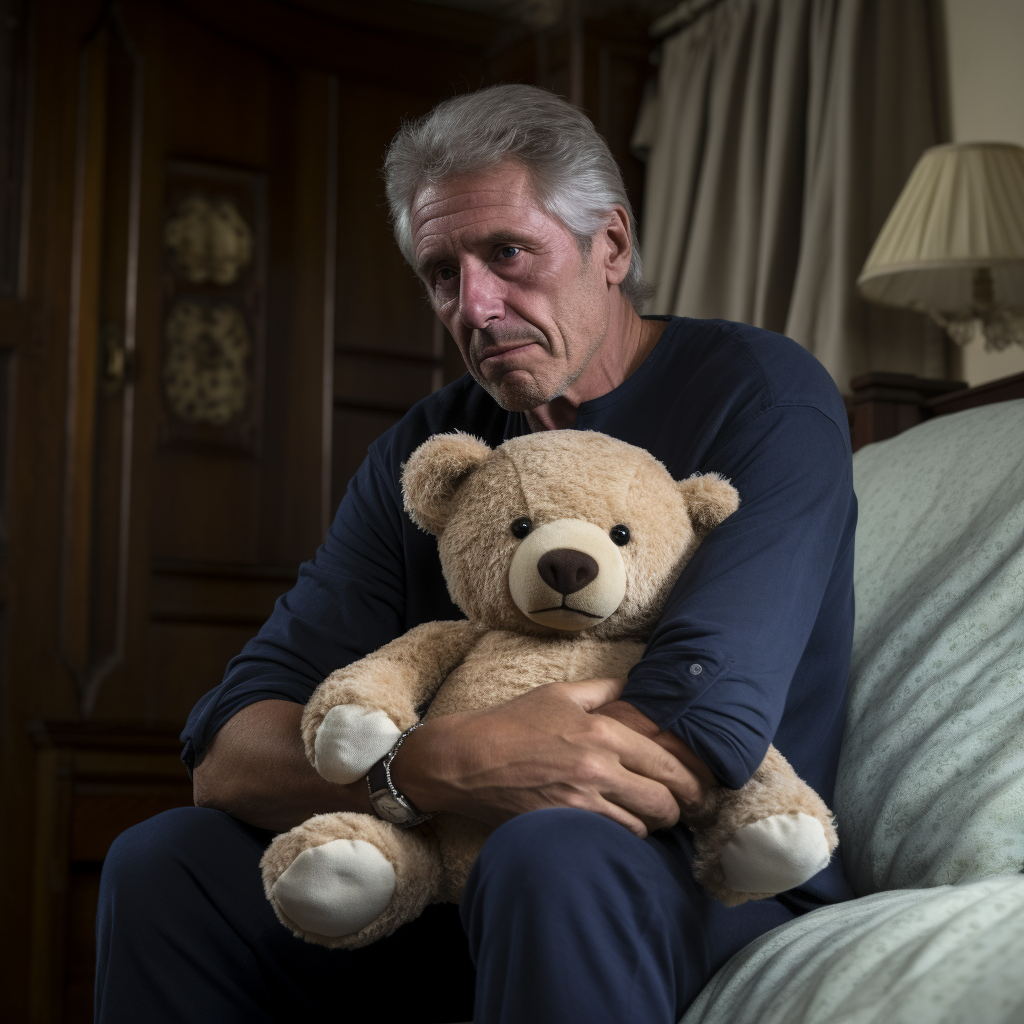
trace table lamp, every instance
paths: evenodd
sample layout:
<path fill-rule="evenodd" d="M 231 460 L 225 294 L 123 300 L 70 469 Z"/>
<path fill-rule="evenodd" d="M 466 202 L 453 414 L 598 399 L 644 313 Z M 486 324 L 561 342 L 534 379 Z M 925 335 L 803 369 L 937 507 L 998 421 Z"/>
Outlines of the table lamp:
<path fill-rule="evenodd" d="M 884 305 L 907 307 L 929 314 L 960 346 L 980 337 L 990 349 L 1004 349 L 1012 343 L 1024 345 L 1024 147 L 999 142 L 938 145 L 923 152 L 882 228 L 856 283 L 866 299 Z"/>

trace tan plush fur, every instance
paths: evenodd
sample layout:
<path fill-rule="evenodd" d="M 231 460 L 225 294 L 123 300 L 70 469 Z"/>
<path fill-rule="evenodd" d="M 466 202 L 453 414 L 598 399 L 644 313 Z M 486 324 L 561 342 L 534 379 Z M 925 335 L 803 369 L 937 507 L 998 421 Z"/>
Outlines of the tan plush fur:
<path fill-rule="evenodd" d="M 738 496 L 732 487 L 727 491 L 720 487 L 721 478 L 718 474 L 711 473 L 700 476 L 692 477 L 680 483 L 680 489 L 686 497 L 688 510 L 695 529 L 701 538 L 720 522 L 737 510 L 739 503 Z"/>
<path fill-rule="evenodd" d="M 735 906 L 748 900 L 765 898 L 776 894 L 737 892 L 727 887 L 719 858 L 722 850 L 741 827 L 772 815 L 802 812 L 818 820 L 824 827 L 829 853 L 833 852 L 839 842 L 832 814 L 816 792 L 797 776 L 785 758 L 774 746 L 770 746 L 764 760 L 748 783 L 738 791 L 719 788 L 712 790 L 698 814 L 694 816 L 694 843 L 696 856 L 692 866 L 694 875 L 710 894 L 728 906 Z"/>
<path fill-rule="evenodd" d="M 649 453 L 599 433 L 553 430 L 510 440 L 494 451 L 465 433 L 432 437 L 411 456 L 402 476 L 406 508 L 413 521 L 438 537 L 441 565 L 452 597 L 470 621 L 427 623 L 326 679 L 310 699 L 301 725 L 305 747 L 312 762 L 317 729 L 331 707 L 350 702 L 385 712 L 403 731 L 416 722 L 416 709 L 432 697 L 425 719 L 496 705 L 549 682 L 624 675 L 640 658 L 670 590 L 703 537 L 740 505 L 736 489 L 712 473 L 677 483 Z M 351 947 L 367 944 L 417 916 L 429 901 L 458 899 L 490 828 L 455 814 L 439 814 L 431 821 L 405 832 L 366 814 L 320 815 L 273 841 L 262 862 L 266 891 L 302 850 L 336 838 L 359 838 L 375 844 L 396 869 L 397 887 L 385 914 L 359 932 L 336 940 L 305 933 L 275 904 L 280 920 L 302 936 L 325 945 Z M 597 525 L 606 534 L 619 523 L 630 528 L 630 542 L 619 549 L 626 576 L 626 592 L 616 611 L 588 629 L 558 629 L 533 621 L 516 605 L 508 586 L 509 566 L 519 544 L 509 525 L 523 516 L 536 527 L 567 518 Z M 715 789 L 691 819 L 698 854 L 694 873 L 715 897 L 730 905 L 769 894 L 735 893 L 726 887 L 717 856 L 739 828 L 773 814 L 801 811 L 823 822 L 832 849 L 836 839 L 830 811 L 773 747 L 755 776 L 739 791 Z"/>
<path fill-rule="evenodd" d="M 414 522 L 425 531 L 437 535 L 447 522 L 454 495 L 463 479 L 491 454 L 491 448 L 479 439 L 461 432 L 443 436 L 445 440 L 428 439 L 416 452 L 405 469 L 403 483 L 407 511 Z"/>
<path fill-rule="evenodd" d="M 485 632 L 477 625 L 469 622 L 440 621 L 422 624 L 359 661 L 333 673 L 316 689 L 306 706 L 301 725 L 306 754 L 312 764 L 316 765 L 314 748 L 316 732 L 329 710 L 336 706 L 353 703 L 385 712 L 400 730 L 409 729 L 417 720 L 416 707 L 431 697 L 446 677 Z"/>
<path fill-rule="evenodd" d="M 435 838 L 430 830 L 401 830 L 370 815 L 343 812 L 315 816 L 287 833 L 277 837 L 264 854 L 261 864 L 265 894 L 272 904 L 279 919 L 297 935 L 313 943 L 330 947 L 352 948 L 367 945 L 392 932 L 402 924 L 417 917 L 428 904 L 438 901 L 441 878 L 441 865 Z M 275 882 L 301 852 L 337 839 L 361 840 L 373 843 L 395 869 L 396 883 L 392 901 L 382 915 L 356 933 L 338 938 L 305 931 L 289 919 L 274 897 L 272 890 Z"/>

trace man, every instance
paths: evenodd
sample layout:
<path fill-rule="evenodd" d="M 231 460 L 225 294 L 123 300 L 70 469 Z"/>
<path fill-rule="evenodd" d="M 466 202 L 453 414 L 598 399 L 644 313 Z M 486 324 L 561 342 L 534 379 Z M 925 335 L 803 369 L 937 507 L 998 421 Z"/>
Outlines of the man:
<path fill-rule="evenodd" d="M 271 835 L 315 813 L 346 809 L 372 813 L 365 783 L 341 787 L 320 780 L 303 755 L 298 729 L 303 703 L 323 677 L 423 621 L 460 617 L 445 591 L 434 544 L 403 515 L 398 479 L 403 460 L 429 434 L 461 428 L 494 444 L 534 429 L 599 429 L 652 451 L 677 478 L 711 469 L 733 479 L 742 508 L 709 536 L 683 574 L 643 659 L 626 680 L 590 680 L 541 688 L 498 708 L 434 720 L 410 735 L 391 767 L 395 784 L 420 811 L 454 810 L 498 826 L 478 860 L 459 909 L 476 975 L 475 1022 L 674 1022 L 717 967 L 755 936 L 817 905 L 849 897 L 837 859 L 800 890 L 728 910 L 698 890 L 688 868 L 691 849 L 678 812 L 711 785 L 742 786 L 773 741 L 827 802 L 832 799 L 852 631 L 852 542 L 856 515 L 844 405 L 824 370 L 794 342 L 742 325 L 639 316 L 634 307 L 643 291 L 631 214 L 617 167 L 590 122 L 570 105 L 532 86 L 504 86 L 452 99 L 398 134 L 384 168 L 397 238 L 472 374 L 422 402 L 373 446 L 348 490 L 326 542 L 261 632 L 230 665 L 223 685 L 199 702 L 183 735 L 199 808 L 162 815 L 122 835 L 108 857 L 100 909 L 97 1020 L 282 1020 L 326 1009 L 352 1019 L 450 1021 L 468 1017 L 471 982 L 454 908 L 434 907 L 420 920 L 363 951 L 332 952 L 301 944 L 277 925 L 260 891 L 256 864 Z"/>

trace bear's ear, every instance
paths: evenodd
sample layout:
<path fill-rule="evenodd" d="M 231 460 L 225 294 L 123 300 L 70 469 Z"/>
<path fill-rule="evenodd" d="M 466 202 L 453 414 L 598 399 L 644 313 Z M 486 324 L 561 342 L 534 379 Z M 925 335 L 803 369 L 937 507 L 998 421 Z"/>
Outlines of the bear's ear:
<path fill-rule="evenodd" d="M 491 453 L 490 447 L 482 440 L 462 432 L 432 436 L 417 448 L 403 467 L 401 479 L 405 509 L 414 523 L 427 532 L 439 537 L 450 517 L 454 497 L 460 485 Z"/>
<path fill-rule="evenodd" d="M 677 485 L 686 500 L 687 508 L 695 531 L 701 539 L 721 522 L 738 509 L 740 501 L 738 492 L 729 482 L 716 473 L 694 474 Z"/>

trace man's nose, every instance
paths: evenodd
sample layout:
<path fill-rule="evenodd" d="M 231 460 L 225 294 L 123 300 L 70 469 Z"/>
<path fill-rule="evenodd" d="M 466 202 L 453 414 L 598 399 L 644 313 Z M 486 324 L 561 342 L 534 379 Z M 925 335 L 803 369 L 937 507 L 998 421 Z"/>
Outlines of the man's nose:
<path fill-rule="evenodd" d="M 460 276 L 460 301 L 459 316 L 465 326 L 471 329 L 483 329 L 504 318 L 503 285 L 486 267 L 461 267 Z"/>

